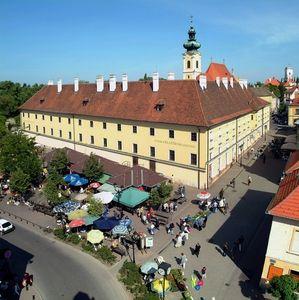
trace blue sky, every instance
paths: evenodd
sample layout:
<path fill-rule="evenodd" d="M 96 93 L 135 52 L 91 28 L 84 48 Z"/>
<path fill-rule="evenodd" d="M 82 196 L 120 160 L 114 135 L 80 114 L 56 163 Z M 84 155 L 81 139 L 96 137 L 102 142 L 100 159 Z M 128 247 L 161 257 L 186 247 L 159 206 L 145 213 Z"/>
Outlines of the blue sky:
<path fill-rule="evenodd" d="M 76 76 L 83 80 L 94 81 L 97 75 L 102 74 L 107 78 L 112 73 L 120 78 L 121 74 L 127 72 L 130 80 L 136 80 L 146 73 L 150 74 L 157 70 L 164 78 L 169 71 L 175 72 L 177 78 L 182 78 L 182 54 L 184 50 L 182 44 L 186 40 L 189 23 L 189 16 L 193 14 L 198 40 L 202 44 L 201 50 L 204 71 L 212 60 L 220 63 L 224 59 L 229 69 L 233 68 L 236 75 L 253 81 L 262 80 L 273 75 L 281 79 L 285 65 L 291 65 L 295 70 L 295 74 L 299 76 L 299 2 L 295 0 L 262 0 L 240 1 L 234 0 L 226 1 L 218 0 L 114 0 L 110 1 L 98 0 L 0 0 L 0 80 L 9 80 L 30 83 L 44 83 L 51 79 L 55 81 L 61 77 L 64 83 L 72 81 Z"/>

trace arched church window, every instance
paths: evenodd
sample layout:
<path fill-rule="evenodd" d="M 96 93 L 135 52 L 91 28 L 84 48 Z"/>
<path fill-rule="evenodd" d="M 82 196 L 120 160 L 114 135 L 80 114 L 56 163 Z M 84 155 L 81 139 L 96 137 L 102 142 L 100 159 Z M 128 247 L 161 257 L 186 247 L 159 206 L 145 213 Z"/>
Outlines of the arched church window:
<path fill-rule="evenodd" d="M 187 64 L 187 68 L 190 68 L 191 67 L 191 63 L 188 59 Z"/>

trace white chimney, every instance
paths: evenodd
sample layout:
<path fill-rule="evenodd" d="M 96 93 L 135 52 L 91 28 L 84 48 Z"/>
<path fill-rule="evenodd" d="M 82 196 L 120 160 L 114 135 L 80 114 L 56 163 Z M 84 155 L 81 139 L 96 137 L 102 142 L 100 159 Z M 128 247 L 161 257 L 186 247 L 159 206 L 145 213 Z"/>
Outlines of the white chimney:
<path fill-rule="evenodd" d="M 216 82 L 219 88 L 220 84 L 220 77 L 217 76 L 216 78 Z"/>
<path fill-rule="evenodd" d="M 247 79 L 243 79 L 243 83 L 245 88 L 247 89 L 248 85 L 248 80 Z"/>
<path fill-rule="evenodd" d="M 175 78 L 175 73 L 171 72 L 169 72 L 168 75 L 168 80 L 174 80 Z"/>
<path fill-rule="evenodd" d="M 57 91 L 59 94 L 62 90 L 62 81 L 60 78 L 57 83 Z"/>
<path fill-rule="evenodd" d="M 53 85 L 54 84 L 53 80 L 49 80 L 48 83 L 48 85 Z"/>
<path fill-rule="evenodd" d="M 222 82 L 226 89 L 228 89 L 228 78 L 227 77 L 223 77 L 222 80 Z"/>
<path fill-rule="evenodd" d="M 230 85 L 233 89 L 234 82 L 234 78 L 232 77 L 230 77 Z"/>
<path fill-rule="evenodd" d="M 116 90 L 116 76 L 111 74 L 109 78 L 109 91 L 113 92 L 114 91 Z"/>
<path fill-rule="evenodd" d="M 97 92 L 102 92 L 104 89 L 104 80 L 103 75 L 99 75 L 96 79 L 96 88 Z"/>
<path fill-rule="evenodd" d="M 128 89 L 128 78 L 127 74 L 123 74 L 122 77 L 122 89 L 123 91 L 127 91 Z"/>
<path fill-rule="evenodd" d="M 243 79 L 239 79 L 239 83 L 242 89 L 244 88 L 244 80 Z"/>
<path fill-rule="evenodd" d="M 159 89 L 159 74 L 158 72 L 154 72 L 153 75 L 153 92 L 157 92 Z"/>
<path fill-rule="evenodd" d="M 201 74 L 199 77 L 199 84 L 200 86 L 203 90 L 207 88 L 207 79 L 206 75 Z"/>
<path fill-rule="evenodd" d="M 79 90 L 79 78 L 75 77 L 77 78 L 74 78 L 74 92 L 78 92 Z"/>

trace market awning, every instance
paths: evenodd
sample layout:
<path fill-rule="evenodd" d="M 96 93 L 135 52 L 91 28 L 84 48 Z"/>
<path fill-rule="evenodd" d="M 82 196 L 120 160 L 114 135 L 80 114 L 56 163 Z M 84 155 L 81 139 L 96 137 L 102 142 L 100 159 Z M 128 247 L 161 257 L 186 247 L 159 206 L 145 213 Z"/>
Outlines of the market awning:
<path fill-rule="evenodd" d="M 120 220 L 114 217 L 102 217 L 93 222 L 94 227 L 98 228 L 100 230 L 104 231 L 108 231 L 112 230 L 115 226 L 119 225 L 119 222 Z"/>
<path fill-rule="evenodd" d="M 110 192 L 114 194 L 116 193 L 115 187 L 112 184 L 106 183 L 105 183 L 96 190 L 101 191 Z"/>
<path fill-rule="evenodd" d="M 100 216 L 96 216 L 89 215 L 85 216 L 82 218 L 84 221 L 86 226 L 92 225 L 94 221 L 100 218 Z"/>
<path fill-rule="evenodd" d="M 108 181 L 111 177 L 111 175 L 104 173 L 102 175 L 97 181 L 101 183 L 102 184 L 106 183 L 106 181 Z"/>
<path fill-rule="evenodd" d="M 129 188 L 124 190 L 120 193 L 114 197 L 113 201 L 114 201 L 121 204 L 131 208 L 133 208 L 140 204 L 141 203 L 149 199 L 150 196 L 149 193 L 145 192 L 146 191 L 141 191 L 138 189 L 131 187 Z"/>

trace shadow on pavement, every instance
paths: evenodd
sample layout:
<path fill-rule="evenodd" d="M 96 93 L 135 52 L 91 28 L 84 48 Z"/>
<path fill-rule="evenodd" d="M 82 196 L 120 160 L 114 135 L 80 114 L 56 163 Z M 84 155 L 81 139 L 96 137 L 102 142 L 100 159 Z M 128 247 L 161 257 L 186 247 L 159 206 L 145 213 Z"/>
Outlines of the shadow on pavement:
<path fill-rule="evenodd" d="M 33 255 L 24 250 L 19 248 L 3 239 L 0 238 L 0 280 L 4 282 L 4 281 L 8 281 L 10 286 L 5 290 L 0 290 L 0 294 L 6 299 L 16 300 L 21 298 L 14 292 L 14 286 L 15 282 L 20 283 L 26 271 L 28 263 L 32 263 Z M 5 258 L 4 252 L 7 252 L 7 250 L 11 250 L 11 254 L 10 258 Z"/>
<path fill-rule="evenodd" d="M 74 300 L 95 300 L 95 298 L 93 297 L 89 297 L 89 295 L 83 292 L 78 292 L 73 299 Z"/>

